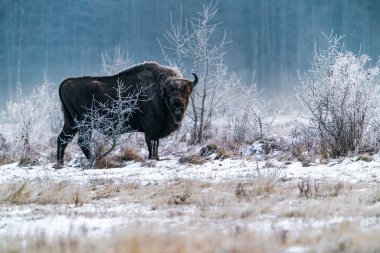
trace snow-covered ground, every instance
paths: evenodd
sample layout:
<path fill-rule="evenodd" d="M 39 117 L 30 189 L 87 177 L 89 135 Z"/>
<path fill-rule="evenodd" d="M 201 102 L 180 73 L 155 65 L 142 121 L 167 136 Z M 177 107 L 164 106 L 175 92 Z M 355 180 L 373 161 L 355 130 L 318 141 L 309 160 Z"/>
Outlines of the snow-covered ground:
<path fill-rule="evenodd" d="M 68 180 L 80 183 L 86 183 L 91 179 L 98 178 L 119 180 L 125 182 L 131 182 L 143 184 L 156 183 L 177 178 L 211 181 L 227 180 L 241 178 L 248 178 L 257 176 L 258 170 L 263 174 L 267 171 L 275 170 L 284 176 L 290 179 L 303 178 L 334 180 L 354 183 L 361 182 L 372 182 L 379 178 L 380 180 L 380 157 L 375 157 L 373 161 L 368 162 L 360 160 L 356 157 L 339 160 L 334 160 L 326 164 L 312 164 L 304 168 L 300 162 L 279 162 L 275 160 L 265 161 L 239 160 L 230 159 L 220 160 L 211 160 L 201 165 L 185 164 L 179 163 L 177 157 L 162 157 L 160 161 L 149 161 L 144 163 L 132 161 L 127 163 L 123 168 L 103 169 L 82 169 L 78 167 L 72 162 L 62 169 L 56 170 L 52 168 L 53 164 L 49 164 L 44 166 L 35 166 L 19 167 L 17 163 L 0 166 L 0 183 L 7 183 L 19 181 L 36 180 L 42 180 L 46 179 L 58 181 L 63 181 Z"/>
<path fill-rule="evenodd" d="M 379 215 L 380 193 L 378 185 L 380 177 L 380 161 L 376 157 L 369 162 L 351 158 L 333 161 L 327 164 L 313 164 L 304 168 L 299 161 L 281 162 L 274 160 L 261 161 L 245 160 L 211 160 L 201 165 L 180 164 L 177 157 L 168 156 L 159 161 L 129 162 L 122 168 L 100 169 L 83 169 L 76 167 L 74 162 L 59 170 L 52 169 L 52 165 L 20 167 L 14 164 L 0 166 L 0 188 L 1 194 L 0 215 L 0 245 L 7 248 L 7 243 L 13 239 L 41 235 L 49 239 L 82 236 L 94 238 L 113 235 L 113 233 L 130 229 L 153 227 L 155 232 L 180 231 L 184 233 L 206 229 L 228 232 L 238 228 L 259 233 L 265 233 L 269 236 L 277 231 L 291 231 L 292 238 L 297 238 L 303 230 L 323 231 L 328 228 L 338 227 L 347 222 L 360 225 L 357 229 L 380 231 L 380 220 Z M 45 194 L 39 188 L 50 190 L 62 183 L 66 184 L 70 195 L 80 191 L 82 200 L 41 203 L 33 192 L 38 195 Z M 301 182 L 309 182 L 315 192 L 307 197 L 300 196 Z M 28 193 L 20 203 L 9 196 L 14 194 L 28 183 Z M 95 188 L 109 188 L 111 193 L 95 197 L 86 191 L 96 192 Z M 357 205 L 368 200 L 366 196 L 372 196 L 374 200 L 362 205 L 366 208 L 355 212 Z M 174 204 L 172 198 L 181 198 L 181 194 L 189 194 L 188 200 Z M 237 193 L 239 183 L 246 186 L 243 193 Z M 263 185 L 263 190 L 253 193 L 252 189 L 258 185 Z M 301 245 L 302 252 L 308 252 L 311 245 Z M 276 189 L 265 189 L 270 180 Z M 288 244 L 288 253 L 299 244 Z M 184 186 L 173 186 L 176 182 L 183 182 Z M 133 185 L 137 189 L 128 190 L 129 185 Z M 316 207 L 322 210 L 312 210 Z"/>

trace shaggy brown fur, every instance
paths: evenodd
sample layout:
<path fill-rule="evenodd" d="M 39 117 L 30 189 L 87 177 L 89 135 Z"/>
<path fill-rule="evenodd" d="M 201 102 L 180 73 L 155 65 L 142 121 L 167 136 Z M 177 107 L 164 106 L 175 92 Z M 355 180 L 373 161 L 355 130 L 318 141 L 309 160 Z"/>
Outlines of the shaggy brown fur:
<path fill-rule="evenodd" d="M 59 91 L 64 117 L 64 127 L 58 138 L 57 145 L 57 165 L 63 165 L 64 151 L 68 143 L 73 139 L 74 135 L 78 132 L 78 143 L 86 157 L 90 160 L 91 154 L 88 144 L 89 142 L 86 136 L 91 136 L 87 129 L 78 129 L 76 122 L 83 120 L 84 116 L 87 112 L 86 108 L 91 108 L 93 99 L 104 104 L 111 98 L 116 98 L 117 81 L 120 80 L 128 87 L 127 93 L 135 94 L 139 90 L 144 88 L 143 97 L 138 102 L 138 108 L 127 123 L 130 131 L 137 131 L 145 133 L 145 137 L 149 152 L 149 159 L 158 159 L 158 151 L 159 139 L 167 136 L 174 131 L 178 129 L 182 120 L 189 101 L 189 97 L 198 81 L 197 75 L 193 74 L 195 78 L 194 81 L 186 80 L 180 72 L 176 69 L 160 65 L 154 62 L 145 62 L 145 63 L 134 66 L 113 76 L 95 77 L 83 77 L 66 79 L 60 86 Z"/>

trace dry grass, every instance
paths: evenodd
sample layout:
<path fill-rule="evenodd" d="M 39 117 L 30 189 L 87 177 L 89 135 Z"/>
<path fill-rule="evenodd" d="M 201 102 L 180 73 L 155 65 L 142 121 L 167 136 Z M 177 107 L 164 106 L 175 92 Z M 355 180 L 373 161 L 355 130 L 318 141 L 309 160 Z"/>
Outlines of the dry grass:
<path fill-rule="evenodd" d="M 258 171 L 258 176 L 252 179 L 247 182 L 240 182 L 236 185 L 235 194 L 238 199 L 242 199 L 243 198 L 249 200 L 254 197 L 261 196 L 267 196 L 276 192 L 276 188 L 280 180 L 280 173 L 276 170 L 272 171 L 268 171 L 264 174 Z"/>
<path fill-rule="evenodd" d="M 333 219 L 339 217 L 356 220 L 360 220 L 363 218 L 374 217 L 378 217 L 378 204 L 380 200 L 380 193 L 379 186 L 359 184 L 353 185 L 349 183 L 341 182 L 320 182 L 318 192 L 312 189 L 309 197 L 302 196 L 297 199 L 292 199 L 287 203 L 279 203 L 279 207 L 282 211 L 278 215 L 288 218 L 314 219 L 323 220 Z"/>
<path fill-rule="evenodd" d="M 123 165 L 119 160 L 114 158 L 115 157 L 108 157 L 108 156 L 96 161 L 94 167 L 94 168 L 99 169 L 117 168 L 119 168 L 123 166 Z"/>
<path fill-rule="evenodd" d="M 380 202 L 380 187 L 376 185 L 357 184 L 353 185 L 346 182 L 315 181 L 283 180 L 279 171 L 267 169 L 259 172 L 257 177 L 219 182 L 210 182 L 197 180 L 175 179 L 156 184 L 142 185 L 129 182 L 116 181 L 112 179 L 92 179 L 86 184 L 66 181 L 60 182 L 45 179 L 40 182 L 21 182 L 0 186 L 0 196 L 6 196 L 0 202 L 16 205 L 33 203 L 42 205 L 49 204 L 75 205 L 79 211 L 83 203 L 94 204 L 103 199 L 112 200 L 116 206 L 133 203 L 150 208 L 147 214 L 136 211 L 136 221 L 131 220 L 127 230 L 115 230 L 102 237 L 101 243 L 90 236 L 68 236 L 61 238 L 50 238 L 43 234 L 31 235 L 21 238 L 14 236 L 7 237 L 4 243 L 0 243 L 0 252 L 129 252 L 134 253 L 151 252 L 281 252 L 293 246 L 301 246 L 309 248 L 311 252 L 378 252 L 380 248 L 378 226 L 364 228 L 360 223 L 363 218 L 379 217 L 378 206 Z M 154 216 L 160 213 L 159 219 L 167 219 L 167 223 L 156 223 L 156 221 L 144 221 L 144 217 Z M 275 217 L 270 222 L 270 229 L 261 229 L 259 225 L 269 217 Z M 309 194 L 300 196 L 300 186 L 302 182 L 310 188 Z M 283 220 L 295 225 L 294 229 L 285 229 L 278 225 Z M 177 217 L 188 217 L 181 222 L 170 225 Z M 330 224 L 336 217 L 343 217 L 342 221 Z M 96 209 L 88 217 L 97 217 Z M 77 215 L 66 210 L 68 216 Z M 20 239 L 24 240 L 23 244 L 19 243 Z M 321 227 L 315 224 L 324 223 Z"/>
<path fill-rule="evenodd" d="M 20 157 L 18 165 L 21 167 L 31 166 L 36 165 L 38 164 L 36 160 L 31 157 L 25 156 L 21 156 L 23 157 Z"/>
<path fill-rule="evenodd" d="M 224 147 L 223 146 L 212 143 L 201 148 L 198 154 L 182 155 L 179 160 L 179 163 L 184 164 L 191 164 L 200 165 L 211 159 L 219 160 L 223 160 L 229 158 L 233 158 L 232 151 L 231 151 Z"/>
<path fill-rule="evenodd" d="M 226 147 L 221 146 L 223 145 L 218 145 L 214 143 L 210 143 L 203 147 L 201 149 L 199 153 L 200 156 L 203 157 L 207 157 L 211 155 L 215 154 L 215 159 L 223 160 L 224 159 L 233 157 L 232 152 L 233 151 L 229 151 Z"/>
<path fill-rule="evenodd" d="M 23 204 L 29 204 L 31 203 L 43 205 L 48 204 L 70 204 L 81 205 L 85 202 L 89 201 L 88 195 L 86 192 L 87 189 L 82 186 L 71 183 L 67 181 L 55 182 L 47 180 L 46 181 L 34 182 L 26 182 L 14 183 L 7 185 L 2 185 L 0 188 L 0 195 L 4 197 L 0 199 L 0 203 L 7 203 L 20 205 Z"/>
<path fill-rule="evenodd" d="M 178 162 L 182 164 L 191 164 L 200 165 L 204 163 L 205 163 L 205 159 L 202 157 L 198 155 L 189 155 L 185 156 L 182 156 L 180 157 Z"/>
<path fill-rule="evenodd" d="M 361 161 L 369 162 L 373 161 L 373 157 L 367 154 L 361 154 L 360 156 L 359 154 L 358 160 L 363 160 Z"/>
<path fill-rule="evenodd" d="M 316 180 L 312 181 L 309 179 L 302 179 L 300 183 L 298 183 L 298 185 L 299 193 L 300 197 L 304 197 L 308 198 L 312 197 L 317 198 L 323 198 L 336 197 L 343 194 L 346 194 L 351 191 L 353 187 L 352 184 L 339 181 L 337 182 L 317 182 Z"/>
<path fill-rule="evenodd" d="M 378 236 L 380 232 L 378 228 L 366 230 L 357 230 L 358 223 L 346 221 L 336 226 L 324 228 L 317 231 L 312 228 L 306 228 L 294 233 L 288 230 L 274 230 L 270 233 L 254 232 L 241 227 L 237 227 L 223 231 L 211 229 L 192 230 L 185 233 L 179 230 L 162 232 L 150 227 L 132 228 L 127 231 L 114 231 L 108 236 L 102 238 L 101 243 L 85 235 L 78 237 L 70 236 L 51 240 L 44 235 L 32 235 L 23 239 L 25 243 L 19 243 L 20 238 L 6 238 L 6 243 L 0 244 L 0 252 L 24 252 L 37 253 L 54 252 L 58 253 L 81 252 L 114 252 L 137 253 L 155 253 L 232 252 L 258 252 L 262 253 L 271 252 L 282 252 L 295 247 L 304 249 L 304 251 L 293 251 L 297 252 L 356 252 L 375 253 L 380 251 L 380 245 Z"/>
<path fill-rule="evenodd" d="M 229 151 L 227 148 L 223 147 L 219 147 L 217 153 L 217 157 L 216 155 L 215 159 L 223 160 L 224 159 L 231 158 L 235 157 L 232 155 L 232 151 Z"/>
<path fill-rule="evenodd" d="M 2 135 L 1 133 L 0 136 L 0 166 L 6 164 L 12 163 L 13 162 L 11 156 L 10 146 L 9 145 L 5 139 Z"/>
<path fill-rule="evenodd" d="M 124 162 L 131 161 L 139 162 L 143 162 L 144 160 L 134 148 L 129 147 L 125 147 L 118 155 L 108 156 L 105 157 L 100 160 L 96 161 L 95 165 L 94 167 L 98 169 L 116 168 L 124 166 Z"/>
<path fill-rule="evenodd" d="M 116 156 L 117 159 L 123 162 L 128 161 L 130 161 L 143 162 L 144 160 L 136 150 L 137 149 L 135 149 L 131 147 L 127 147 L 123 149 L 120 155 Z"/>
<path fill-rule="evenodd" d="M 17 239 L 8 239 L 5 247 L 0 248 L 0 252 L 19 252 L 42 253 L 53 252 L 57 253 L 80 252 L 113 252 L 136 253 L 190 253 L 197 252 L 201 253 L 218 252 L 275 252 L 284 247 L 276 243 L 276 237 L 271 238 L 262 236 L 260 233 L 250 232 L 238 228 L 234 230 L 226 232 L 215 230 L 197 230 L 186 234 L 176 231 L 161 233 L 151 228 L 143 228 L 139 229 L 131 229 L 128 231 L 120 231 L 104 238 L 102 238 L 101 243 L 85 236 L 82 238 L 69 237 L 56 239 L 52 241 L 42 235 L 36 236 L 32 236 L 26 240 L 29 242 L 24 247 L 18 243 Z"/>
<path fill-rule="evenodd" d="M 9 157 L 7 153 L 1 153 L 0 151 L 0 166 L 2 165 L 9 164 L 13 162 L 11 158 Z"/>
<path fill-rule="evenodd" d="M 94 179 L 90 181 L 90 188 L 91 192 L 90 193 L 91 199 L 96 200 L 97 200 L 122 196 L 123 194 L 127 194 L 135 192 L 137 192 L 142 187 L 138 184 L 132 183 L 124 183 L 116 182 L 111 179 Z"/>
<path fill-rule="evenodd" d="M 360 222 L 352 222 L 347 220 L 337 225 L 330 227 L 326 227 L 318 231 L 312 228 L 302 230 L 299 236 L 291 236 L 289 239 L 288 244 L 306 245 L 310 245 L 311 252 L 336 252 L 355 253 L 353 252 L 373 253 L 380 252 L 380 248 L 379 237 L 380 231 L 379 227 L 366 229 L 360 229 Z"/>

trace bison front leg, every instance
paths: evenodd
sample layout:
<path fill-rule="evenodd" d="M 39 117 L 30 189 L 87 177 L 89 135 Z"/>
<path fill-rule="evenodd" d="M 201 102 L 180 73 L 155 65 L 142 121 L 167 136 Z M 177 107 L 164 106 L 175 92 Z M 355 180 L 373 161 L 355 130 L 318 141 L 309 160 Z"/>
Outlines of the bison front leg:
<path fill-rule="evenodd" d="M 159 160 L 158 152 L 159 140 L 159 139 L 155 140 L 152 140 L 152 157 L 151 159 Z"/>
<path fill-rule="evenodd" d="M 146 137 L 146 142 L 148 147 L 149 157 L 147 158 L 152 159 L 159 160 L 158 152 L 159 140 L 160 139 L 151 139 Z"/>

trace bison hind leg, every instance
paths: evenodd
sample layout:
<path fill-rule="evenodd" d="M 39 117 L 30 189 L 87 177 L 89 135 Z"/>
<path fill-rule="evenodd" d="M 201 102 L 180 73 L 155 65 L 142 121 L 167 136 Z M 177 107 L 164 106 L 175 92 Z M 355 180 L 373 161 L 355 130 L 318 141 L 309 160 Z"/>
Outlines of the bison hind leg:
<path fill-rule="evenodd" d="M 57 139 L 57 161 L 55 165 L 54 164 L 54 168 L 62 168 L 64 161 L 64 153 L 67 146 L 72 140 L 74 137 L 77 131 L 74 129 L 70 127 L 68 128 L 64 128 L 59 135 Z"/>
<path fill-rule="evenodd" d="M 90 145 L 92 135 L 92 131 L 90 130 L 80 130 L 78 134 L 78 144 L 85 156 L 90 162 L 92 158 L 91 152 Z"/>

